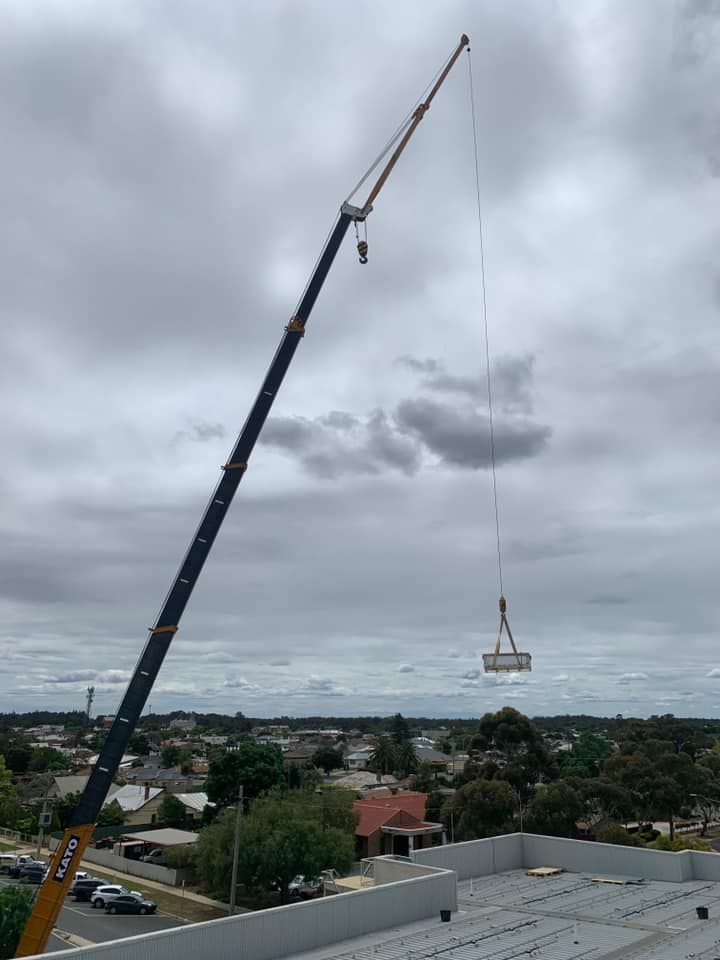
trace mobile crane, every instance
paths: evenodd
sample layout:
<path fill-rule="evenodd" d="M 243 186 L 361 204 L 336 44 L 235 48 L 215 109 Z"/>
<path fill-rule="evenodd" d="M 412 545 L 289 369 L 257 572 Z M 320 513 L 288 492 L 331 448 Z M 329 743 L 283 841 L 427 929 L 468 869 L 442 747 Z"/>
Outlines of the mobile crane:
<path fill-rule="evenodd" d="M 107 737 L 39 890 L 15 955 L 25 957 L 42 953 L 59 914 L 63 901 L 94 830 L 96 821 L 130 738 L 140 717 L 188 601 L 239 485 L 248 467 L 248 461 L 306 327 L 307 321 L 345 235 L 351 223 L 355 224 L 360 263 L 367 263 L 368 244 L 365 236 L 360 236 L 358 225 L 364 224 L 375 200 L 441 86 L 463 50 L 469 46 L 469 38 L 463 33 L 459 43 L 439 73 L 429 92 L 400 126 L 389 143 L 353 193 L 363 184 L 394 146 L 396 146 L 361 208 L 344 202 L 298 305 L 287 326 L 260 390 L 217 484 L 146 642 Z"/>

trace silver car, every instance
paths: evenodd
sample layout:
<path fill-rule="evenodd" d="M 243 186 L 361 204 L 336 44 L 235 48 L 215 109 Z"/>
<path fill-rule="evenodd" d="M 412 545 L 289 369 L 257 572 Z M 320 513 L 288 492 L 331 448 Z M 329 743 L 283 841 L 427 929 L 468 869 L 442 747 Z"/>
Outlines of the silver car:
<path fill-rule="evenodd" d="M 92 908 L 102 908 L 117 897 L 131 893 L 141 897 L 141 894 L 137 891 L 131 891 L 119 884 L 105 885 L 97 887 L 92 893 L 90 899 Z"/>

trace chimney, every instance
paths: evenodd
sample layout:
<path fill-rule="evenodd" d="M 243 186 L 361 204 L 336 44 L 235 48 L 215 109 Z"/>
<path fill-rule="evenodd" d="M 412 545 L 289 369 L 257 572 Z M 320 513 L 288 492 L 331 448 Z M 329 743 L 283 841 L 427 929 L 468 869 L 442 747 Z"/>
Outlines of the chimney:
<path fill-rule="evenodd" d="M 144 801 L 146 802 L 149 800 L 150 796 L 150 787 L 149 785 L 145 785 L 144 792 Z"/>

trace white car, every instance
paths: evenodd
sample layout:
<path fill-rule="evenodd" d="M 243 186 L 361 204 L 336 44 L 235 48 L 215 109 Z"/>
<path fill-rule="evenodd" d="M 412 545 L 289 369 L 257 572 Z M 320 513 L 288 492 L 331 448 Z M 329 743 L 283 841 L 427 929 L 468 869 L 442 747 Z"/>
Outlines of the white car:
<path fill-rule="evenodd" d="M 139 896 L 143 896 L 137 891 L 131 891 L 119 884 L 105 885 L 96 888 L 92 893 L 90 899 L 92 908 L 102 908 L 118 896 L 125 895 L 131 893 Z"/>

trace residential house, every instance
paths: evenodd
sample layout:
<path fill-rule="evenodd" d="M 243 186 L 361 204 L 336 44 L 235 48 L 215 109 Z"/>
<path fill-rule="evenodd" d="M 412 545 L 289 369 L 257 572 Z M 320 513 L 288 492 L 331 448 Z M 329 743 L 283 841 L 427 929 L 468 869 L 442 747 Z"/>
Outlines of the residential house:
<path fill-rule="evenodd" d="M 165 789 L 169 793 L 187 793 L 195 791 L 203 787 L 207 772 L 198 773 L 194 771 L 184 774 L 179 767 L 165 768 L 150 765 L 148 766 L 131 768 L 122 772 L 127 784 L 135 784 L 148 785 Z"/>
<path fill-rule="evenodd" d="M 160 805 L 166 794 L 162 788 L 127 784 L 119 789 L 104 802 L 103 807 L 117 800 L 125 815 L 125 824 L 130 826 L 137 825 L 154 824 L 158 819 L 158 812 Z"/>
<path fill-rule="evenodd" d="M 375 749 L 371 746 L 366 746 L 350 752 L 345 755 L 345 760 L 349 770 L 364 770 L 368 768 L 369 759 Z"/>
<path fill-rule="evenodd" d="M 354 801 L 353 808 L 359 815 L 359 821 L 355 830 L 357 851 L 359 859 L 389 854 L 409 856 L 412 851 L 432 846 L 438 841 L 443 842 L 444 828 L 442 824 L 425 821 L 426 794 L 407 791 L 388 797 L 370 797 Z"/>
<path fill-rule="evenodd" d="M 206 806 L 214 807 L 216 805 L 208 801 L 207 793 L 201 791 L 193 793 L 183 793 L 173 794 L 185 807 L 187 819 L 195 821 L 200 819 Z"/>

